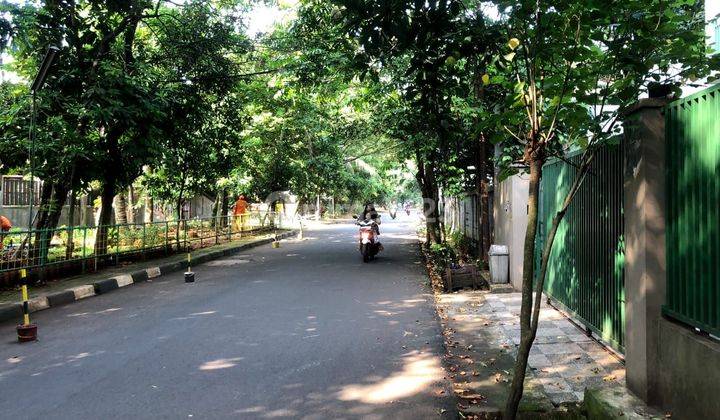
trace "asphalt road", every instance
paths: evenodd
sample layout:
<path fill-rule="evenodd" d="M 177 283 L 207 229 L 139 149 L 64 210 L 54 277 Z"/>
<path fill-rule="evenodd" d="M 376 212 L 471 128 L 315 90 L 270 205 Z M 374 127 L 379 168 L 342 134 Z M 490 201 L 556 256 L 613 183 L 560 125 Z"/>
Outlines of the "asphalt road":
<path fill-rule="evenodd" d="M 454 415 L 454 399 L 441 365 L 442 339 L 411 226 L 401 221 L 391 223 L 385 215 L 382 229 L 385 252 L 375 261 L 364 265 L 357 250 L 354 225 L 330 225 L 306 232 L 306 241 L 286 241 L 279 250 L 267 246 L 195 268 L 197 283 L 184 284 L 182 272 L 153 281 L 36 314 L 32 319 L 39 324 L 39 342 L 17 345 L 13 324 L 0 324 L 0 418 L 34 418 L 100 419 L 121 418 L 414 418 L 448 418 Z"/>

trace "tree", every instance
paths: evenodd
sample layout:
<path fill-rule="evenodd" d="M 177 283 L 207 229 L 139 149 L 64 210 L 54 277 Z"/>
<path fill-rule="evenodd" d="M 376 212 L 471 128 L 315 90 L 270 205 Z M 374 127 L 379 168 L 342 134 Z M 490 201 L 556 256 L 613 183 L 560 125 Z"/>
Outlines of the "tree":
<path fill-rule="evenodd" d="M 416 177 L 426 204 L 427 244 L 442 242 L 440 218 L 438 210 L 439 189 L 457 185 L 461 179 L 477 178 L 476 184 L 482 186 L 488 172 L 490 154 L 471 152 L 475 150 L 487 151 L 489 145 L 475 128 L 465 124 L 464 119 L 477 117 L 477 107 L 465 108 L 472 112 L 458 113 L 455 104 L 456 99 L 465 100 L 474 94 L 473 81 L 479 78 L 479 65 L 495 43 L 486 40 L 493 37 L 494 29 L 486 25 L 481 13 L 471 7 L 479 8 L 479 3 L 450 0 L 385 2 L 384 1 L 333 1 L 337 7 L 329 12 L 332 18 L 327 26 L 358 43 L 355 54 L 356 69 L 364 76 L 388 81 L 401 95 L 395 109 L 394 136 L 403 140 L 407 156 L 416 161 Z M 322 9 L 313 2 L 308 2 L 307 8 Z M 468 173 L 467 166 L 476 166 L 474 173 Z"/>
<path fill-rule="evenodd" d="M 505 412 L 505 418 L 514 419 L 522 394 L 528 356 L 537 331 L 542 290 L 555 234 L 573 198 L 582 184 L 597 150 L 621 135 L 620 110 L 634 101 L 653 82 L 676 83 L 692 74 L 704 74 L 712 63 L 707 59 L 703 34 L 702 6 L 683 1 L 653 2 L 637 1 L 581 2 L 564 0 L 511 2 L 502 0 L 495 2 L 502 15 L 498 24 L 504 27 L 508 35 L 504 54 L 488 64 L 489 72 L 487 79 L 506 92 L 511 89 L 514 93 L 508 96 L 500 124 L 510 138 L 505 143 L 504 169 L 507 174 L 509 163 L 520 162 L 527 167 L 530 175 L 528 222 L 523 258 L 522 308 L 520 317 L 521 337 L 511 390 Z M 544 164 L 551 155 L 563 158 L 568 149 L 583 149 L 575 180 L 553 219 L 543 251 L 539 274 L 535 276 L 534 265 L 539 189 Z"/>
<path fill-rule="evenodd" d="M 149 62 L 167 62 L 173 64 L 158 68 L 165 82 L 168 96 L 163 111 L 166 116 L 164 123 L 158 126 L 158 134 L 160 145 L 156 161 L 151 164 L 153 171 L 145 176 L 145 183 L 153 194 L 174 204 L 177 219 L 181 219 L 181 209 L 186 198 L 192 194 L 214 192 L 213 185 L 217 178 L 220 165 L 227 167 L 229 163 L 226 158 L 237 142 L 232 129 L 225 124 L 229 121 L 236 122 L 231 115 L 238 112 L 227 105 L 233 103 L 236 78 L 241 70 L 238 58 L 248 52 L 249 46 L 245 37 L 234 29 L 238 21 L 238 17 L 217 10 L 205 2 L 193 2 L 178 10 L 170 10 L 165 13 L 171 18 L 150 22 L 149 27 L 155 34 L 155 45 L 146 52 Z"/>
<path fill-rule="evenodd" d="M 101 183 L 101 206 L 95 253 L 103 256 L 107 249 L 107 227 L 111 222 L 113 200 L 117 192 L 125 190 L 160 153 L 163 138 L 175 128 L 169 118 L 178 117 L 181 123 L 196 102 L 198 94 L 220 95 L 234 85 L 233 54 L 243 54 L 238 37 L 234 2 L 223 2 L 220 8 L 200 0 L 186 2 L 180 6 L 164 1 L 137 0 L 111 3 L 96 0 L 48 1 L 39 6 L 3 5 L 3 10 L 12 16 L 11 50 L 16 60 L 15 71 L 30 79 L 37 70 L 37 60 L 48 44 L 64 45 L 40 99 L 37 159 L 37 172 L 45 182 L 39 216 L 35 226 L 46 233 L 57 225 L 61 206 L 73 184 L 99 179 Z"/>

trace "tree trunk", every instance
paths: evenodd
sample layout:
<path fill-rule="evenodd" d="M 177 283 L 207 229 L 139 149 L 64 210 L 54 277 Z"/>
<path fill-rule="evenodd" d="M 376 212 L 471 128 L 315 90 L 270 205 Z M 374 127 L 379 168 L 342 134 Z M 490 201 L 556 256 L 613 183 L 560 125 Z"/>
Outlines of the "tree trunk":
<path fill-rule="evenodd" d="M 108 231 L 112 221 L 112 215 L 113 209 L 112 205 L 115 195 L 115 184 L 114 179 L 104 180 L 101 193 L 101 206 L 98 223 L 95 245 L 95 256 L 101 256 L 106 255 L 108 250 Z"/>
<path fill-rule="evenodd" d="M 447 241 L 447 236 L 444 218 L 446 204 L 444 195 L 439 196 L 439 205 L 441 202 L 442 206 L 438 205 L 438 211 L 439 229 L 441 237 L 441 240 L 443 243 Z M 441 213 L 440 208 L 443 208 Z"/>
<path fill-rule="evenodd" d="M 128 223 L 132 224 L 136 223 L 136 214 L 135 203 L 136 199 L 133 185 L 132 184 L 128 187 L 127 196 L 127 205 L 126 203 L 127 210 L 127 214 L 126 218 Z"/>
<path fill-rule="evenodd" d="M 529 354 L 534 338 L 534 332 L 531 328 L 532 294 L 534 271 L 535 242 L 536 238 L 539 196 L 539 188 L 542 175 L 543 159 L 532 157 L 530 164 L 528 215 L 527 227 L 524 245 L 523 260 L 522 299 L 520 319 L 521 335 L 521 340 L 515 365 L 513 378 L 503 418 L 507 420 L 512 420 L 516 418 L 517 410 L 523 394 L 523 388 Z"/>
<path fill-rule="evenodd" d="M 146 189 L 145 194 L 145 222 L 148 223 L 153 223 L 154 221 L 154 200 L 148 193 Z"/>
<path fill-rule="evenodd" d="M 221 221 L 221 227 L 226 227 L 229 222 L 228 218 L 229 206 L 229 197 L 228 190 L 225 188 L 222 189 L 221 213 L 222 218 Z"/>
<path fill-rule="evenodd" d="M 481 134 L 478 141 L 476 157 L 476 189 L 478 210 L 476 220 L 478 228 L 479 241 L 478 242 L 479 247 L 478 251 L 481 259 L 486 262 L 488 261 L 488 254 L 491 243 L 490 219 L 489 214 L 488 184 L 487 175 L 492 165 L 489 158 L 488 147 L 485 136 Z"/>
<path fill-rule="evenodd" d="M 219 227 L 223 227 L 226 225 L 224 220 L 226 215 L 224 203 L 227 201 L 227 192 L 225 188 L 219 188 L 216 194 L 216 197 L 213 206 L 213 215 L 214 217 L 212 225 Z"/>
<path fill-rule="evenodd" d="M 321 201 L 319 193 L 316 197 L 315 217 L 317 221 L 321 219 L 321 211 L 320 209 L 321 205 Z"/>
<path fill-rule="evenodd" d="M 50 203 L 52 196 L 53 188 L 53 184 L 48 180 L 43 182 L 40 196 L 40 202 L 36 208 L 37 214 L 33 217 L 34 221 L 33 228 L 35 229 L 39 229 L 46 224 L 47 214 L 50 207 Z"/>
<path fill-rule="evenodd" d="M 125 225 L 128 223 L 127 212 L 128 208 L 127 203 L 127 196 L 125 191 L 123 189 L 117 196 L 115 204 L 115 223 L 118 225 Z"/>
<path fill-rule="evenodd" d="M 220 218 L 219 219 L 220 208 L 221 192 L 219 188 L 216 193 L 215 198 L 213 202 L 211 213 L 212 213 L 211 227 L 215 228 L 219 226 L 219 222 Z"/>
<path fill-rule="evenodd" d="M 418 166 L 418 171 L 416 174 L 416 178 L 422 193 L 424 203 L 423 208 L 426 220 L 426 245 L 430 246 L 434 244 L 439 244 L 442 242 L 439 224 L 438 199 L 439 191 L 435 179 L 433 167 L 427 163 L 418 155 L 416 158 Z"/>
<path fill-rule="evenodd" d="M 48 180 L 43 183 L 43 188 L 41 194 L 41 203 L 38 209 L 38 214 L 36 219 L 34 241 L 31 254 L 38 264 L 42 264 L 46 262 L 51 240 L 55 229 L 59 221 L 60 215 L 67 196 L 68 189 L 67 185 L 53 182 Z"/>
<path fill-rule="evenodd" d="M 73 189 L 70 194 L 69 202 L 67 232 L 66 254 L 65 256 L 67 260 L 71 259 L 74 251 L 74 236 L 75 218 L 75 214 L 77 199 L 77 193 L 75 189 Z"/>

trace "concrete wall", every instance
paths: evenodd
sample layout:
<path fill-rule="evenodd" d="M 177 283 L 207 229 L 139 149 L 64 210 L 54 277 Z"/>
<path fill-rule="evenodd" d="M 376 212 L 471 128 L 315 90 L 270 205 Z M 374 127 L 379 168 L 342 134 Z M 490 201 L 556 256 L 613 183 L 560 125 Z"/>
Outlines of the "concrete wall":
<path fill-rule="evenodd" d="M 662 318 L 658 324 L 658 366 L 655 391 L 653 397 L 654 403 L 672 413 L 672 419 L 707 419 L 720 418 L 720 342 L 711 338 L 698 335 L 686 326 Z"/>
<path fill-rule="evenodd" d="M 523 261 L 523 249 L 527 225 L 528 175 L 524 174 L 518 174 L 500 182 L 495 182 L 493 205 L 494 231 L 493 244 L 508 245 L 510 256 L 510 269 L 509 274 L 511 283 L 515 289 L 520 290 L 522 285 Z"/>
<path fill-rule="evenodd" d="M 26 206 L 4 206 L 0 205 L 0 214 L 10 219 L 14 227 L 26 229 L 29 221 L 29 208 Z M 92 206 L 88 206 L 82 207 L 78 205 L 75 210 L 75 221 L 74 225 L 78 226 L 81 225 L 94 226 L 93 214 L 93 210 Z M 59 226 L 68 225 L 69 219 L 68 211 L 70 206 L 64 206 L 62 210 L 58 225 Z M 37 214 L 37 206 L 33 209 L 33 214 Z"/>
<path fill-rule="evenodd" d="M 718 418 L 720 411 L 720 341 L 697 334 L 689 327 L 662 317 L 661 310 L 666 298 L 665 211 L 666 203 L 665 188 L 665 131 L 662 110 L 666 100 L 645 99 L 624 113 L 625 125 L 624 213 L 625 217 L 625 296 L 626 330 L 625 345 L 626 375 L 628 388 L 645 401 L 672 413 L 674 419 L 703 419 Z"/>
<path fill-rule="evenodd" d="M 658 337 L 658 327 L 661 316 L 661 307 L 665 299 L 665 194 L 664 171 L 665 166 L 664 119 L 661 111 L 667 101 L 646 99 L 627 111 L 625 117 L 624 215 L 625 219 L 624 231 L 626 243 L 625 258 L 626 326 L 625 349 L 628 387 L 645 401 L 652 401 L 656 386 L 654 373 L 659 368 L 656 348 Z"/>
<path fill-rule="evenodd" d="M 462 232 L 465 237 L 469 239 L 477 246 L 480 240 L 480 227 L 478 224 L 479 220 L 480 202 L 478 195 L 471 192 L 466 195 L 458 197 L 444 197 L 444 205 L 442 205 L 440 214 L 446 229 L 452 232 Z"/>

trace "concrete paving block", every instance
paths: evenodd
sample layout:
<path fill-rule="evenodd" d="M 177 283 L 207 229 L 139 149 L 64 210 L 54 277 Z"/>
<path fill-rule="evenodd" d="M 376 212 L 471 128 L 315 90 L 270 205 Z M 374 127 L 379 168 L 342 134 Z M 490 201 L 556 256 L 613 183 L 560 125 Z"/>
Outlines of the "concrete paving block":
<path fill-rule="evenodd" d="M 121 275 L 113 278 L 117 283 L 117 285 L 119 288 L 127 286 L 133 284 L 133 279 L 131 275 Z"/>
<path fill-rule="evenodd" d="M 147 277 L 148 279 L 152 279 L 160 276 L 161 275 L 161 271 L 159 267 L 151 267 L 147 269 L 146 268 Z"/>
<path fill-rule="evenodd" d="M 95 290 L 93 285 L 83 285 L 79 286 L 69 289 L 74 293 L 75 300 L 78 300 L 90 297 L 95 296 Z"/>
<path fill-rule="evenodd" d="M 612 388 L 586 389 L 584 396 L 584 403 L 587 410 L 587 416 L 588 420 L 623 420 L 658 419 L 665 418 L 662 414 L 655 410 L 647 407 L 645 403 L 637 397 L 631 394 L 628 390 L 623 387 L 614 387 Z"/>
<path fill-rule="evenodd" d="M 146 271 L 147 270 L 142 270 L 131 273 L 132 278 L 134 283 L 138 283 L 147 281 L 148 279 L 148 275 Z"/>
<path fill-rule="evenodd" d="M 119 288 L 118 281 L 114 278 L 98 281 L 93 284 L 96 294 L 101 294 L 108 293 L 114 290 Z M 131 280 L 130 278 L 130 282 L 132 282 Z"/>
<path fill-rule="evenodd" d="M 66 290 L 64 291 L 55 293 L 47 295 L 47 298 L 50 305 L 52 307 L 63 305 L 71 303 L 75 301 L 75 293 L 71 290 Z"/>
<path fill-rule="evenodd" d="M 31 313 L 39 311 L 46 309 L 50 307 L 47 297 L 41 296 L 29 300 L 28 303 L 29 310 Z"/>
<path fill-rule="evenodd" d="M 12 304 L 0 306 L 0 321 L 16 320 L 20 321 L 22 318 L 22 305 L 14 303 Z"/>
<path fill-rule="evenodd" d="M 493 294 L 498 294 L 513 293 L 514 291 L 512 285 L 508 284 L 490 284 L 490 292 Z"/>
<path fill-rule="evenodd" d="M 199 265 L 204 263 L 210 261 L 209 255 L 207 254 L 202 254 L 204 255 L 200 255 L 193 257 L 192 258 L 192 265 Z"/>
<path fill-rule="evenodd" d="M 182 262 L 175 262 L 171 263 L 168 263 L 164 264 L 159 267 L 161 274 L 166 274 L 181 270 L 185 268 L 186 263 Z"/>

